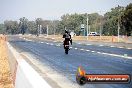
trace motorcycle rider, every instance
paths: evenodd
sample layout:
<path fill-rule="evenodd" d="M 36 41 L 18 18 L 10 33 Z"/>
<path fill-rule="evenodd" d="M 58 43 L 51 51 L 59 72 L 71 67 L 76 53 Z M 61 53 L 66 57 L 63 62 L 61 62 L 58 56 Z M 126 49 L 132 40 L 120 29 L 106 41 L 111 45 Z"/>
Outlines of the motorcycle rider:
<path fill-rule="evenodd" d="M 65 34 L 64 32 L 63 37 L 64 38 L 66 39 L 63 41 L 64 48 L 65 50 L 65 46 L 68 41 L 69 44 L 69 40 L 72 46 L 72 41 L 71 36 L 69 32 L 70 31 L 65 30 Z"/>

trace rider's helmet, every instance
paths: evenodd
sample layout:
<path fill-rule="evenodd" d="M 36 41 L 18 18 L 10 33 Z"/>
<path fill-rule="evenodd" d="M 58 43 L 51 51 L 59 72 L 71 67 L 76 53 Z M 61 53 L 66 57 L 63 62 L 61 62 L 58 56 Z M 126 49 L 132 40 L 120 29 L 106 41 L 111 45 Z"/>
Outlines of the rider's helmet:
<path fill-rule="evenodd" d="M 69 33 L 68 30 L 64 30 L 66 31 L 64 32 L 68 34 Z"/>

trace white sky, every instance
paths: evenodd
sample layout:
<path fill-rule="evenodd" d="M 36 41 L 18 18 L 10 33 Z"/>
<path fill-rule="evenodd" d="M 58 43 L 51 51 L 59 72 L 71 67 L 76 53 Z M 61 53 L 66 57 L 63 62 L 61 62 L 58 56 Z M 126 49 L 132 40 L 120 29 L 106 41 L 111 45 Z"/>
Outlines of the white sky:
<path fill-rule="evenodd" d="M 70 13 L 90 13 L 97 12 L 101 14 L 103 14 L 108 11 L 110 11 L 110 9 L 115 7 L 119 5 L 121 6 L 125 6 L 132 2 L 132 0 L 0 0 L 0 23 L 3 23 L 4 20 L 19 20 L 19 18 L 24 17 L 28 18 L 30 20 L 34 20 L 39 17 L 45 19 L 51 20 L 56 19 L 60 19 L 60 18 L 63 14 Z"/>

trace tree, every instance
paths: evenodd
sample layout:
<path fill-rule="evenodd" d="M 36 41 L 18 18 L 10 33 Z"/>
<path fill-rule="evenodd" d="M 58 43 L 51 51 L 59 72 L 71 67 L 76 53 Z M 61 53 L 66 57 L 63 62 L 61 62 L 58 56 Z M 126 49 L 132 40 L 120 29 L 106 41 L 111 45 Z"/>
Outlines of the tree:
<path fill-rule="evenodd" d="M 19 25 L 21 33 L 24 35 L 27 29 L 27 27 L 28 19 L 24 17 L 19 19 L 20 20 Z"/>
<path fill-rule="evenodd" d="M 62 16 L 61 19 L 60 24 L 59 22 L 57 32 L 63 33 L 65 28 L 72 31 L 76 32 L 77 35 L 80 35 L 81 31 L 80 28 L 81 30 L 81 24 L 85 24 L 85 30 L 86 28 L 87 20 L 87 16 L 89 16 L 89 25 L 91 25 L 91 31 L 99 31 L 99 27 L 101 24 L 100 25 L 101 19 L 104 17 L 102 16 L 97 13 L 87 14 L 88 13 L 83 14 L 79 14 L 75 13 L 76 14 L 70 14 L 72 15 L 67 14 Z"/>
<path fill-rule="evenodd" d="M 126 5 L 128 6 L 126 7 L 124 12 L 122 16 L 121 17 L 121 28 L 124 29 L 125 34 L 128 36 L 132 35 L 132 3 L 128 4 L 130 5 Z"/>
<path fill-rule="evenodd" d="M 5 33 L 5 29 L 4 24 L 0 24 L 0 34 L 1 34 Z"/>
<path fill-rule="evenodd" d="M 119 19 L 121 15 L 121 12 L 123 12 L 124 8 L 125 7 L 119 6 L 118 7 L 112 8 L 110 12 L 108 12 L 104 15 L 104 19 L 103 32 L 104 35 L 117 35 L 118 33 L 117 29 L 118 31 L 118 20 L 121 20 Z M 122 32 L 122 29 L 120 29 L 120 34 L 124 34 Z"/>
<path fill-rule="evenodd" d="M 4 21 L 4 25 L 7 33 L 12 34 L 17 34 L 19 30 L 18 31 L 18 26 L 19 26 L 17 21 L 6 21 L 8 20 Z"/>
<path fill-rule="evenodd" d="M 37 26 L 35 21 L 28 21 L 27 26 L 28 31 L 29 29 L 29 33 L 33 34 L 37 34 Z"/>

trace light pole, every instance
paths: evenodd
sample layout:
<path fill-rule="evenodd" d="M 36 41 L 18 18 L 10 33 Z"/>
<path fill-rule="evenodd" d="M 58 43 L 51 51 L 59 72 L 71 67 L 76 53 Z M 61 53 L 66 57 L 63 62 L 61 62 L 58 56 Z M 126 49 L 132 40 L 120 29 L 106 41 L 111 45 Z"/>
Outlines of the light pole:
<path fill-rule="evenodd" d="M 87 17 L 87 41 L 88 39 L 88 22 L 89 18 L 88 20 L 88 14 Z"/>
<path fill-rule="evenodd" d="M 102 24 L 102 18 L 100 16 L 100 38 L 102 35 L 102 27 L 103 29 Z"/>

